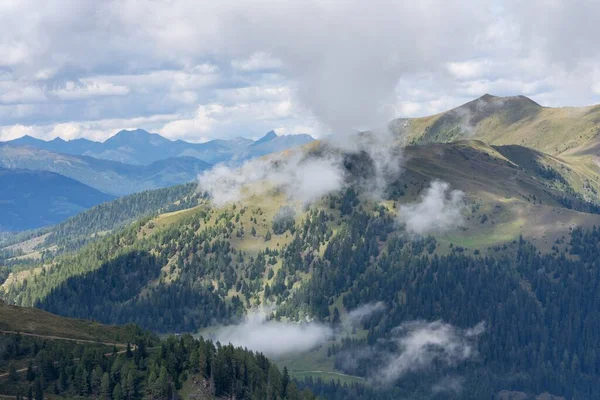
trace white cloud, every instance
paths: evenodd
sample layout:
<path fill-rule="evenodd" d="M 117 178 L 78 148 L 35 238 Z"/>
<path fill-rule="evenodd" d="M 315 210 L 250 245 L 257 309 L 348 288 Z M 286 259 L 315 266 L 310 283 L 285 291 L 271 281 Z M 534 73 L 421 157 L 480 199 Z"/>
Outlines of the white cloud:
<path fill-rule="evenodd" d="M 351 370 L 361 363 L 377 361 L 377 367 L 369 372 L 370 380 L 379 385 L 392 385 L 409 372 L 426 371 L 431 368 L 434 364 L 438 366 L 453 367 L 477 356 L 476 340 L 485 330 L 485 325 L 481 323 L 470 329 L 461 329 L 440 321 L 429 322 L 425 321 L 409 321 L 393 329 L 389 339 L 382 339 L 377 344 L 343 354 L 342 363 L 347 369 Z M 461 390 L 457 382 L 440 382 L 432 389 L 436 391 Z"/>
<path fill-rule="evenodd" d="M 162 133 L 171 138 L 196 137 L 209 131 L 216 122 L 214 116 L 223 113 L 223 107 L 219 105 L 211 105 L 209 106 L 199 106 L 195 114 L 192 118 L 175 120 L 167 123 L 161 130 Z"/>
<path fill-rule="evenodd" d="M 23 136 L 28 135 L 33 136 L 37 136 L 38 131 L 34 127 L 30 126 L 18 125 L 11 126 L 5 127 L 0 128 L 0 140 L 5 141 L 16 139 Z"/>
<path fill-rule="evenodd" d="M 334 334 L 328 326 L 313 322 L 305 322 L 299 323 L 267 320 L 265 313 L 259 311 L 248 315 L 243 323 L 237 325 L 227 326 L 218 330 L 215 335 L 216 339 L 222 343 L 230 343 L 236 346 L 244 347 L 254 351 L 261 352 L 269 356 L 275 357 L 293 353 L 303 353 L 326 342 Z"/>
<path fill-rule="evenodd" d="M 200 189 L 209 193 L 214 203 L 220 205 L 242 200 L 248 196 L 265 193 L 273 189 L 283 191 L 291 201 L 303 204 L 310 203 L 322 197 L 343 187 L 344 183 L 344 174 L 339 156 L 333 152 L 318 158 L 305 155 L 303 151 L 297 150 L 291 150 L 284 155 L 278 154 L 267 159 L 261 158 L 248 161 L 238 168 L 233 168 L 223 165 L 218 165 L 198 177 Z"/>
<path fill-rule="evenodd" d="M 266 70 L 275 69 L 281 68 L 283 65 L 281 61 L 264 52 L 256 52 L 247 58 L 243 59 L 236 59 L 231 62 L 232 66 L 236 69 L 249 72 Z"/>
<path fill-rule="evenodd" d="M 0 83 L 0 104 L 6 104 L 39 103 L 47 100 L 46 94 L 40 87 L 29 84 L 27 82 L 15 81 L 5 81 Z"/>
<path fill-rule="evenodd" d="M 400 205 L 398 216 L 399 221 L 405 224 L 408 232 L 419 234 L 438 233 L 442 233 L 460 226 L 463 222 L 462 211 L 464 207 L 464 192 L 457 190 L 450 191 L 450 186 L 448 183 L 435 180 L 430 183 L 430 187 L 426 189 L 421 196 L 420 201 L 412 204 Z"/>

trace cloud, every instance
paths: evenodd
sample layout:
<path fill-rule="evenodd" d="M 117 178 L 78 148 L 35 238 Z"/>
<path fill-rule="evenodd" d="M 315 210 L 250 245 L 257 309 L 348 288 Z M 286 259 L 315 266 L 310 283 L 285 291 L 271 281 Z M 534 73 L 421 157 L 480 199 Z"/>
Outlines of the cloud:
<path fill-rule="evenodd" d="M 246 197 L 257 194 L 263 194 L 270 190 L 282 191 L 290 201 L 305 204 L 313 202 L 327 194 L 341 189 L 344 184 L 344 172 L 339 154 L 330 152 L 322 157 L 306 155 L 301 148 L 267 158 L 255 159 L 246 162 L 238 168 L 220 165 L 202 173 L 198 178 L 200 190 L 208 192 L 211 196 L 213 203 L 219 205 L 242 200 Z"/>
<path fill-rule="evenodd" d="M 71 81 L 67 82 L 64 87 L 50 91 L 50 93 L 60 99 L 69 100 L 78 100 L 92 97 L 103 96 L 123 96 L 128 94 L 130 90 L 127 86 L 121 85 L 115 85 L 109 82 L 96 81 L 92 80 L 83 79 L 77 82 Z"/>
<path fill-rule="evenodd" d="M 434 394 L 450 392 L 457 393 L 461 393 L 464 381 L 464 378 L 457 376 L 449 376 L 445 377 L 438 382 L 433 385 L 432 390 Z"/>
<path fill-rule="evenodd" d="M 57 123 L 75 123 L 89 120 L 147 118 L 157 114 L 177 114 L 180 119 L 190 119 L 199 107 L 217 103 L 231 110 L 251 109 L 256 118 L 248 118 L 236 125 L 227 113 L 217 115 L 210 131 L 200 134 L 204 138 L 231 137 L 247 132 L 253 135 L 276 127 L 290 131 L 296 126 L 319 125 L 336 134 L 380 126 L 393 117 L 423 115 L 442 111 L 489 91 L 499 95 L 528 94 L 545 105 L 584 105 L 600 101 L 597 79 L 593 78 L 600 56 L 593 48 L 600 29 L 594 19 L 600 8 L 594 1 L 569 2 L 565 0 L 520 2 L 515 0 L 487 1 L 474 8 L 469 0 L 405 2 L 374 0 L 367 9 L 357 0 L 346 2 L 320 2 L 260 0 L 253 2 L 180 0 L 176 2 L 133 0 L 48 0 L 42 5 L 33 0 L 1 3 L 0 24 L 4 29 L 0 39 L 0 69 L 10 71 L 12 81 L 43 91 L 24 96 L 9 95 L 3 102 L 12 106 L 0 112 L 4 125 L 28 125 L 45 126 Z M 291 88 L 290 98 L 280 102 L 280 111 L 273 113 L 274 101 L 222 99 L 217 91 L 250 87 L 266 88 L 274 84 Z M 39 100 L 52 95 L 56 91 L 52 104 Z"/>
<path fill-rule="evenodd" d="M 422 235 L 430 233 L 442 233 L 460 226 L 463 222 L 462 211 L 464 207 L 464 193 L 459 190 L 454 190 L 450 191 L 450 186 L 448 183 L 434 180 L 426 190 L 421 195 L 420 201 L 416 203 L 401 205 L 398 211 L 398 218 L 401 223 L 404 223 L 408 232 Z"/>
<path fill-rule="evenodd" d="M 214 116 L 223 112 L 223 108 L 218 105 L 212 105 L 208 107 L 204 106 L 199 106 L 195 114 L 192 118 L 175 120 L 169 122 L 162 127 L 161 132 L 171 138 L 198 137 L 198 134 L 203 134 L 209 131 L 216 122 Z M 201 139 L 200 141 L 206 141 Z"/>
<path fill-rule="evenodd" d="M 330 327 L 314 322 L 303 322 L 299 323 L 267 320 L 264 312 L 259 311 L 254 313 L 250 313 L 241 324 L 223 327 L 215 333 L 215 339 L 223 343 L 229 343 L 263 353 L 272 357 L 276 357 L 288 354 L 306 352 L 324 343 L 332 337 L 333 333 Z"/>
<path fill-rule="evenodd" d="M 247 58 L 243 59 L 237 59 L 232 61 L 231 64 L 234 68 L 239 70 L 253 72 L 267 70 L 272 70 L 281 68 L 283 66 L 281 61 L 275 58 L 264 52 L 256 52 Z"/>
<path fill-rule="evenodd" d="M 375 314 L 383 312 L 387 308 L 383 302 L 377 302 L 375 303 L 369 303 L 361 306 L 352 310 L 344 317 L 343 324 L 345 329 L 347 330 L 350 328 L 355 327 L 362 323 L 365 319 Z"/>
<path fill-rule="evenodd" d="M 342 354 L 342 364 L 347 368 L 352 369 L 364 363 L 377 366 L 367 372 L 371 381 L 379 385 L 391 385 L 410 372 L 427 371 L 435 366 L 453 367 L 477 356 L 476 342 L 478 337 L 486 330 L 483 322 L 470 329 L 460 329 L 440 321 L 429 322 L 425 321 L 409 321 L 393 329 L 389 338 L 380 340 L 376 345 L 366 347 L 356 351 L 347 352 Z"/>

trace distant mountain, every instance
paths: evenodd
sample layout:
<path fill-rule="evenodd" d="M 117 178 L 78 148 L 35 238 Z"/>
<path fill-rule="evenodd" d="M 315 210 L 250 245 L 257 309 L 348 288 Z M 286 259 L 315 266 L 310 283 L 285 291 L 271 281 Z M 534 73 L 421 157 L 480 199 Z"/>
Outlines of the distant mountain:
<path fill-rule="evenodd" d="M 310 135 L 300 134 L 278 136 L 275 132 L 271 131 L 249 146 L 237 153 L 232 160 L 239 162 L 253 158 L 263 156 L 268 154 L 275 153 L 291 148 L 298 147 L 311 142 L 315 140 Z"/>
<path fill-rule="evenodd" d="M 259 139 L 252 144 L 250 145 L 253 146 L 258 146 L 262 144 L 270 141 L 276 138 L 278 138 L 278 135 L 272 130 Z"/>
<path fill-rule="evenodd" d="M 113 196 L 106 194 L 70 178 L 49 171 L 11 170 L 0 168 L 0 230 L 5 231 L 13 231 L 37 228 L 42 226 L 54 224 L 102 202 L 113 200 Z"/>
<path fill-rule="evenodd" d="M 304 144 L 314 140 L 310 135 L 293 135 L 279 136 L 272 130 L 257 141 L 240 137 L 229 140 L 215 140 L 204 143 L 191 143 L 180 140 L 172 141 L 156 133 L 150 133 L 141 129 L 136 130 L 122 130 L 102 143 L 83 139 L 68 141 L 58 138 L 50 141 L 46 141 L 27 136 L 3 143 L 12 146 L 27 146 L 58 153 L 81 156 L 88 156 L 100 159 L 135 165 L 147 165 L 160 160 L 178 157 L 194 157 L 212 164 L 251 157 L 255 154 L 262 155 L 272 152 L 285 150 L 291 147 Z"/>
<path fill-rule="evenodd" d="M 71 178 L 104 192 L 119 196 L 156 188 L 171 186 L 195 180 L 199 173 L 209 168 L 212 165 L 193 157 L 181 157 L 161 160 L 145 166 L 127 164 L 84 156 L 61 154 L 28 146 L 20 147 L 6 145 L 0 147 L 0 167 L 12 169 L 24 169 L 48 171 L 57 173 Z"/>

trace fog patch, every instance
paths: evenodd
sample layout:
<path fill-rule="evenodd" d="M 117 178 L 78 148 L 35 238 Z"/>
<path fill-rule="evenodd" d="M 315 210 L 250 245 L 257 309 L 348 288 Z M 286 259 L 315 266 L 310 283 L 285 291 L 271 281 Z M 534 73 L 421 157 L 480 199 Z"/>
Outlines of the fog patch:
<path fill-rule="evenodd" d="M 432 390 L 433 393 L 436 394 L 449 392 L 457 394 L 461 392 L 464 382 L 464 378 L 459 376 L 449 376 L 442 379 L 433 385 Z"/>
<path fill-rule="evenodd" d="M 405 225 L 407 231 L 411 233 L 422 235 L 432 233 L 442 233 L 450 230 L 462 225 L 464 221 L 462 213 L 465 206 L 464 197 L 464 192 L 457 190 L 450 190 L 450 184 L 437 180 L 433 180 L 430 185 L 421 195 L 420 201 L 415 203 L 403 205 L 399 206 L 398 220 Z"/>
<path fill-rule="evenodd" d="M 276 357 L 288 354 L 306 352 L 324 343 L 332 337 L 333 333 L 330 327 L 316 322 L 303 322 L 297 323 L 272 320 L 267 320 L 265 312 L 258 311 L 249 314 L 243 322 L 237 325 L 227 326 L 219 329 L 215 335 L 215 339 L 222 343 L 230 343 L 236 346 L 244 347 L 254 351 L 261 352 L 268 356 Z"/>
<path fill-rule="evenodd" d="M 270 190 L 276 190 L 284 192 L 289 202 L 296 202 L 306 205 L 318 200 L 351 184 L 355 184 L 362 188 L 370 197 L 378 199 L 382 197 L 388 185 L 399 178 L 403 163 L 402 148 L 388 129 L 377 131 L 367 132 L 338 136 L 334 135 L 322 141 L 315 151 L 299 148 L 263 158 L 250 160 L 238 167 L 220 164 L 198 176 L 199 189 L 209 194 L 214 204 L 218 206 L 237 201 L 243 201 L 247 196 L 265 193 Z M 354 157 L 364 171 L 363 175 L 351 176 L 355 171 L 349 170 L 347 161 L 349 157 Z"/>
<path fill-rule="evenodd" d="M 356 371 L 366 364 L 379 365 L 372 370 L 367 371 L 367 375 L 372 383 L 385 386 L 392 385 L 408 373 L 424 371 L 442 367 L 452 367 L 477 356 L 476 343 L 478 336 L 484 332 L 485 328 L 483 322 L 473 328 L 464 330 L 440 321 L 429 322 L 425 321 L 411 321 L 403 324 L 392 330 L 389 338 L 380 340 L 374 345 L 343 354 L 342 363 L 343 367 L 351 372 Z M 444 382 L 440 382 L 437 389 L 441 390 Z M 453 388 L 449 381 L 445 388 Z"/>
<path fill-rule="evenodd" d="M 386 309 L 386 305 L 382 302 L 375 303 L 369 303 L 352 310 L 344 317 L 343 321 L 343 325 L 345 329 L 356 327 L 364 322 L 365 319 L 370 317 L 375 314 L 381 313 Z"/>
<path fill-rule="evenodd" d="M 199 189 L 208 193 L 215 205 L 221 206 L 231 202 L 243 200 L 247 195 L 264 194 L 269 190 L 276 190 L 284 192 L 289 201 L 299 202 L 303 204 L 308 204 L 331 192 L 341 189 L 344 184 L 344 176 L 340 156 L 332 153 L 319 157 L 305 155 L 301 148 L 267 158 L 256 159 L 248 161 L 238 168 L 221 164 L 199 175 Z"/>

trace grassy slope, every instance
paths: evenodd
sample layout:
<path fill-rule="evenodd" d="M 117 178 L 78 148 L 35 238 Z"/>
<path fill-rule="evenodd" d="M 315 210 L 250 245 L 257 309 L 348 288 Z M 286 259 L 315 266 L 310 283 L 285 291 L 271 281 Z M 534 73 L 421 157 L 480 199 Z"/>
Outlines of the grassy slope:
<path fill-rule="evenodd" d="M 398 130 L 404 124 L 409 143 L 447 142 L 462 139 L 478 139 L 490 144 L 497 145 L 516 144 L 539 150 L 552 155 L 588 153 L 598 148 L 600 141 L 598 135 L 600 131 L 600 106 L 573 108 L 557 108 L 543 107 L 523 96 L 509 97 L 500 97 L 485 95 L 480 98 L 451 110 L 432 116 L 407 120 L 396 120 L 391 123 Z"/>
<path fill-rule="evenodd" d="M 118 343 L 124 341 L 126 337 L 130 336 L 130 328 L 124 327 L 105 325 L 90 321 L 62 317 L 34 308 L 12 306 L 0 301 L 0 330 L 34 334 L 45 336 L 51 336 L 59 338 L 65 338 L 104 342 L 111 343 Z"/>

